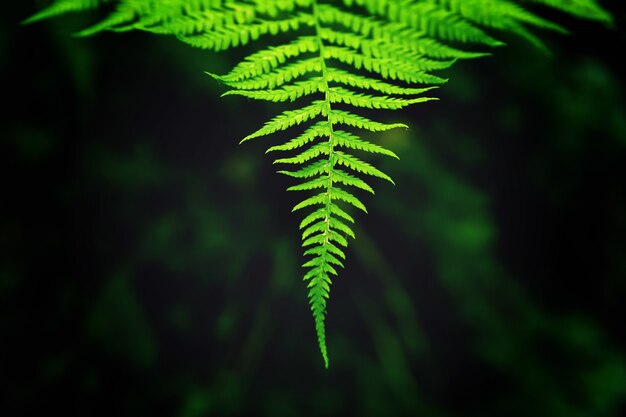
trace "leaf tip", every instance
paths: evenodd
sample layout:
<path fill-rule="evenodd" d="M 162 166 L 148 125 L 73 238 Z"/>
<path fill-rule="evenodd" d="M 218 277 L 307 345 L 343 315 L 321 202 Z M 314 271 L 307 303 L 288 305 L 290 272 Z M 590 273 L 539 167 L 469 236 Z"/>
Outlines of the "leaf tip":
<path fill-rule="evenodd" d="M 25 26 L 29 25 L 38 21 L 39 19 L 36 18 L 36 15 L 35 15 L 25 19 L 20 22 L 20 25 Z"/>

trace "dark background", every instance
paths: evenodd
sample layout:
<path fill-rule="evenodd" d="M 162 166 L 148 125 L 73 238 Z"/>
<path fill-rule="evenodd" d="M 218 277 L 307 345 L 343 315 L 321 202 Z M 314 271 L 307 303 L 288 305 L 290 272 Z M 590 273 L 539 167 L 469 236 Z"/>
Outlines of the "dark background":
<path fill-rule="evenodd" d="M 407 122 L 412 129 L 381 134 L 376 139 L 399 154 L 402 160 L 376 161 L 398 184 L 375 183 L 376 196 L 362 196 L 371 214 L 358 216 L 357 236 L 348 251 L 347 268 L 333 284 L 327 322 L 331 368 L 323 368 L 306 299 L 297 217 L 289 212 L 300 196 L 283 191 L 293 182 L 278 175 L 264 151 L 275 136 L 237 146 L 237 142 L 275 114 L 276 107 L 235 97 L 217 98 L 225 90 L 202 72 L 225 73 L 245 51 L 214 54 L 189 48 L 173 39 L 137 33 L 78 39 L 70 36 L 96 16 L 71 16 L 24 28 L 18 23 L 43 6 L 38 2 L 13 2 L 0 14 L 0 70 L 3 107 L 0 119 L 0 403 L 5 417 L 58 412 L 68 416 L 347 415 L 380 416 L 496 416 L 573 417 L 626 415 L 626 335 L 624 331 L 626 284 L 626 87 L 625 83 L 626 15 L 613 4 L 616 29 L 548 14 L 572 30 L 568 37 L 542 33 L 553 55 L 547 56 L 515 38 L 489 58 L 458 63 L 447 74 L 451 80 L 440 92 L 442 100 L 388 115 L 390 120 Z"/>

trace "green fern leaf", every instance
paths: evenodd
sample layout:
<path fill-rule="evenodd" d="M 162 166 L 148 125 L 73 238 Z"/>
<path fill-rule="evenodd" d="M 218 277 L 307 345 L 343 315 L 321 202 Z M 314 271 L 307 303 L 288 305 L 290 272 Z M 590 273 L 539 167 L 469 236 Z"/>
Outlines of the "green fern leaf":
<path fill-rule="evenodd" d="M 278 171 L 278 172 L 294 178 L 309 178 L 329 171 L 329 165 L 327 161 L 321 160 L 312 163 L 304 167 L 297 171 Z"/>
<path fill-rule="evenodd" d="M 354 187 L 367 191 L 373 194 L 375 193 L 373 189 L 364 181 L 359 178 L 341 170 L 336 168 L 332 169 L 332 180 L 335 182 Z"/>
<path fill-rule="evenodd" d="M 610 14 L 599 6 L 595 0 L 530 0 L 530 1 L 548 6 L 553 8 L 558 9 L 581 18 L 600 21 L 608 24 L 612 24 L 613 20 Z"/>
<path fill-rule="evenodd" d="M 101 0 L 59 0 L 22 22 L 25 24 L 29 24 L 61 15 L 72 12 L 78 12 L 97 8 L 101 5 Z"/>
<path fill-rule="evenodd" d="M 376 177 L 383 179 L 395 184 L 391 178 L 386 174 L 374 167 L 368 163 L 363 161 L 352 155 L 339 151 L 335 151 L 336 162 L 341 165 L 343 165 L 357 172 Z"/>
<path fill-rule="evenodd" d="M 408 128 L 407 125 L 400 123 L 383 123 L 374 121 L 365 117 L 354 114 L 346 111 L 338 110 L 334 110 L 329 118 L 330 124 L 342 124 L 368 130 L 374 132 L 378 132 L 390 130 L 396 128 Z"/>
<path fill-rule="evenodd" d="M 375 193 L 368 180 L 375 178 L 394 183 L 390 176 L 352 153 L 357 152 L 398 158 L 394 152 L 372 141 L 363 139 L 350 130 L 381 132 L 408 126 L 401 123 L 384 123 L 356 114 L 354 109 L 394 110 L 437 99 L 422 95 L 445 83 L 447 79 L 434 73 L 450 68 L 458 60 L 489 56 L 489 51 L 473 50 L 504 45 L 494 36 L 500 32 L 515 33 L 544 49 L 541 39 L 532 31 L 537 29 L 566 32 L 561 26 L 538 15 L 532 6 L 543 5 L 576 16 L 611 24 L 611 16 L 593 0 L 193 0 L 58 0 L 24 22 L 28 23 L 67 13 L 93 9 L 107 2 L 113 11 L 103 20 L 78 33 L 85 36 L 107 30 L 117 32 L 136 30 L 175 37 L 191 46 L 216 51 L 246 45 L 266 36 L 280 44 L 255 50 L 225 75 L 207 74 L 231 89 L 222 95 L 274 102 L 295 102 L 295 108 L 283 111 L 240 142 L 263 137 L 301 125 L 302 132 L 268 148 L 266 152 L 293 152 L 273 162 L 295 166 L 293 171 L 277 171 L 297 181 L 288 190 L 307 194 L 292 210 L 308 212 L 299 224 L 304 250 L 308 295 L 320 350 L 325 366 L 329 365 L 325 321 L 332 279 L 344 265 L 349 238 L 356 238 L 352 226 L 355 220 L 345 207 L 351 207 L 368 212 L 356 192 Z"/>
<path fill-rule="evenodd" d="M 328 97 L 331 103 L 344 103 L 356 107 L 375 109 L 398 110 L 413 104 L 434 100 L 438 100 L 436 98 L 424 97 L 409 99 L 386 96 L 376 96 L 360 93 L 356 93 L 340 87 L 333 87 L 329 92 Z"/>
<path fill-rule="evenodd" d="M 319 78 L 313 78 L 308 80 L 297 82 L 278 89 L 258 90 L 231 90 L 223 94 L 222 96 L 233 95 L 238 95 L 254 99 L 276 102 L 294 101 L 301 97 L 315 93 L 321 90 L 323 83 Z"/>
<path fill-rule="evenodd" d="M 324 111 L 324 101 L 315 101 L 310 105 L 297 110 L 286 111 L 265 124 L 262 128 L 244 138 L 241 143 L 257 137 L 264 136 L 277 132 L 302 123 L 314 118 Z"/>
<path fill-rule="evenodd" d="M 326 122 L 317 122 L 306 129 L 304 133 L 284 144 L 271 147 L 265 152 L 268 153 L 274 151 L 290 151 L 301 147 L 319 137 L 328 137 L 331 133 L 330 125 Z"/>
<path fill-rule="evenodd" d="M 373 90 L 384 94 L 407 95 L 418 95 L 431 90 L 437 87 L 419 88 L 414 88 L 402 87 L 378 80 L 355 74 L 339 69 L 329 69 L 327 72 L 329 82 L 332 82 L 356 88 Z"/>

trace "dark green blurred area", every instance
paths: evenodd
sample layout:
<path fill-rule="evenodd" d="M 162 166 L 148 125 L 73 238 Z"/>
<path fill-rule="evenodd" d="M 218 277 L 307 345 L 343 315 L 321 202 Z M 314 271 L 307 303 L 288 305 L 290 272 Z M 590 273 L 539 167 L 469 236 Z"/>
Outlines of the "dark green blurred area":
<path fill-rule="evenodd" d="M 237 142 L 277 112 L 275 107 L 232 97 L 217 99 L 223 89 L 202 72 L 224 73 L 243 51 L 216 55 L 194 50 L 171 39 L 136 33 L 76 39 L 70 33 L 88 24 L 90 16 L 75 16 L 25 28 L 18 23 L 42 5 L 24 1 L 8 7 L 0 17 L 0 71 L 6 92 L 0 126 L 2 181 L 0 234 L 0 398 L 3 416 L 37 415 L 57 410 L 68 416 L 290 416 L 294 415 L 596 417 L 626 415 L 626 335 L 624 331 L 626 274 L 626 66 L 618 60 L 626 47 L 625 14 L 615 8 L 617 29 L 560 18 L 573 30 L 570 37 L 545 36 L 554 56 L 548 57 L 513 39 L 492 58 L 457 64 L 449 73 L 451 81 L 441 91 L 442 101 L 387 115 L 413 127 L 377 137 L 402 158 L 376 161 L 397 181 L 394 187 L 379 182 L 375 197 L 363 196 L 371 214 L 358 217 L 357 238 L 349 248 L 347 267 L 333 285 L 327 322 L 331 369 L 322 369 L 302 276 L 298 217 L 289 212 L 298 197 L 284 191 L 291 181 L 278 175 L 263 151 L 274 137 L 237 147 Z"/>

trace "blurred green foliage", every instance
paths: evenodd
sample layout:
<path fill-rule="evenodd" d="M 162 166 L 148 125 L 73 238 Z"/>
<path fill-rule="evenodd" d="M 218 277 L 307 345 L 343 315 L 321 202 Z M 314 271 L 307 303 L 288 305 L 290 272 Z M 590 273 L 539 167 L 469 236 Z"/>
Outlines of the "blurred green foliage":
<path fill-rule="evenodd" d="M 403 114 L 413 129 L 380 137 L 402 159 L 382 168 L 393 174 L 397 187 L 381 185 L 349 253 L 352 261 L 336 285 L 328 323 L 334 366 L 328 371 L 321 370 L 301 277 L 297 219 L 289 214 L 292 197 L 283 192 L 287 184 L 261 156 L 263 144 L 238 147 L 235 143 L 273 113 L 269 107 L 237 100 L 217 100 L 220 89 L 201 70 L 218 72 L 236 59 L 228 54 L 210 56 L 168 40 L 135 34 L 77 41 L 66 35 L 75 26 L 67 20 L 24 30 L 15 23 L 32 12 L 32 5 L 19 3 L 0 17 L 0 75 L 11 85 L 0 125 L 3 180 L 0 227 L 1 414 L 15 416 L 60 410 L 67 415 L 157 416 L 290 415 L 620 417 L 626 410 L 626 352 L 623 328 L 626 264 L 626 195 L 623 178 L 626 132 L 625 66 L 614 57 L 614 41 L 626 46 L 621 28 L 611 32 L 585 25 L 574 27 L 575 38 L 549 38 L 554 56 L 547 58 L 516 44 L 493 57 L 457 66 L 438 106 L 417 107 Z"/>

